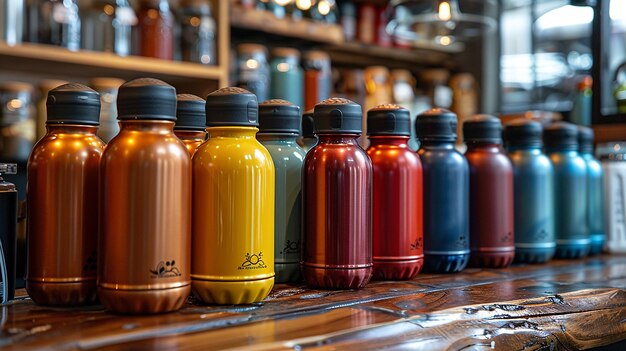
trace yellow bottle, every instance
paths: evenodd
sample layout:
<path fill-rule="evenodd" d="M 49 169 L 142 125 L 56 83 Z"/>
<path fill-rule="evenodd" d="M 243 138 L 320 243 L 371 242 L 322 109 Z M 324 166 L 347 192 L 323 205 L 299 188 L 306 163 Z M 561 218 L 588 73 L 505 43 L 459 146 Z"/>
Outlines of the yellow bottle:
<path fill-rule="evenodd" d="M 198 148 L 193 158 L 193 223 L 192 246 L 192 289 L 195 295 L 205 303 L 218 304 L 245 304 L 263 300 L 270 292 L 274 283 L 274 214 L 275 170 L 270 154 L 255 138 L 258 128 L 258 103 L 255 95 L 241 88 L 223 88 L 208 95 L 206 104 L 209 139 Z"/>

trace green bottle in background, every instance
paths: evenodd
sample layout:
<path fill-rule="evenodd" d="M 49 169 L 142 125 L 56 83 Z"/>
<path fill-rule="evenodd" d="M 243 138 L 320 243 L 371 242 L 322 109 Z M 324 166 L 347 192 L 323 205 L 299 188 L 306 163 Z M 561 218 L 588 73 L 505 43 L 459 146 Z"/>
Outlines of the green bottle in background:
<path fill-rule="evenodd" d="M 271 78 L 270 99 L 283 99 L 289 101 L 298 106 L 303 106 L 304 94 L 304 75 L 303 70 L 300 66 L 300 53 L 297 49 L 289 48 L 280 47 L 272 49 L 272 58 L 270 62 Z"/>

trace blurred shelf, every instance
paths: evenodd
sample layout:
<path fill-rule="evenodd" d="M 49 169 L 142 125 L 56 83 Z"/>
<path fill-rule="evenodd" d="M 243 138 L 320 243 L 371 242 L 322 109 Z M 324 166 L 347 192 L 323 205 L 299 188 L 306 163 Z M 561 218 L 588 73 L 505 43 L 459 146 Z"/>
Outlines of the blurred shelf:
<path fill-rule="evenodd" d="M 595 141 L 598 142 L 624 141 L 626 140 L 626 123 L 622 122 L 623 123 L 597 124 L 592 125 L 595 133 Z M 621 117 L 626 117 L 625 115 Z"/>

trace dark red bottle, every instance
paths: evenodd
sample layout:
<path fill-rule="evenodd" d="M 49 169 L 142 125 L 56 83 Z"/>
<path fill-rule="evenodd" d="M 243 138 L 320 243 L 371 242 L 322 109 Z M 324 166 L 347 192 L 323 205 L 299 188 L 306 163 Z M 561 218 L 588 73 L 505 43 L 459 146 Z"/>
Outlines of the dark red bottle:
<path fill-rule="evenodd" d="M 372 274 L 372 245 L 371 216 L 372 166 L 367 154 L 359 145 L 357 139 L 361 133 L 362 110 L 359 105 L 347 99 L 331 98 L 321 102 L 314 108 L 314 129 L 319 138 L 318 143 L 307 153 L 304 163 L 302 188 L 304 209 L 304 253 L 302 267 L 304 278 L 311 286 L 327 289 L 346 289 L 361 288 L 369 282 Z"/>
<path fill-rule="evenodd" d="M 470 265 L 482 267 L 498 268 L 510 265 L 513 260 L 515 251 L 514 242 L 513 179 L 513 171 L 511 163 L 501 146 L 502 142 L 501 138 L 502 128 L 499 118 L 487 115 L 476 115 L 464 121 L 463 126 L 464 141 L 467 145 L 466 158 L 469 164 L 470 176 Z"/>
<path fill-rule="evenodd" d="M 370 145 L 367 151 L 372 163 L 373 171 L 373 244 L 374 278 L 386 280 L 405 280 L 414 278 L 423 266 L 423 251 L 422 168 L 419 156 L 408 147 L 410 135 L 410 111 L 397 105 L 380 105 L 368 111 L 367 122 Z"/>

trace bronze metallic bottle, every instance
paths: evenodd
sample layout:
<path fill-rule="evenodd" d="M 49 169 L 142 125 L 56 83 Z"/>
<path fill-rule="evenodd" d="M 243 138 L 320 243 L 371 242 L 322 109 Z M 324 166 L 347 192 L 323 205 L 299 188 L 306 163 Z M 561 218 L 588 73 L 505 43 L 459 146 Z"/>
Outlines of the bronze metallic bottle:
<path fill-rule="evenodd" d="M 98 92 L 79 84 L 65 84 L 48 92 L 46 134 L 33 148 L 28 163 L 27 200 L 28 204 L 27 269 L 26 288 L 30 296 L 37 304 L 53 306 L 73 306 L 93 303 L 96 298 L 96 274 L 99 201 L 98 202 L 99 166 L 104 144 L 95 134 L 99 123 L 100 99 Z"/>
<path fill-rule="evenodd" d="M 176 92 L 173 87 L 159 80 L 147 78 L 140 78 L 126 83 L 120 87 L 117 104 L 121 129 L 118 135 L 109 142 L 103 154 L 101 165 L 101 199 L 102 203 L 98 279 L 98 295 L 106 309 L 119 313 L 158 313 L 176 310 L 182 306 L 190 292 L 191 208 L 191 167 L 189 154 L 183 143 L 177 138 L 173 131 L 176 112 Z"/>
<path fill-rule="evenodd" d="M 206 123 L 205 100 L 195 95 L 189 94 L 177 94 L 177 109 L 176 114 L 177 118 L 174 130 L 176 135 L 185 145 L 191 157 L 196 150 L 206 139 Z"/>

